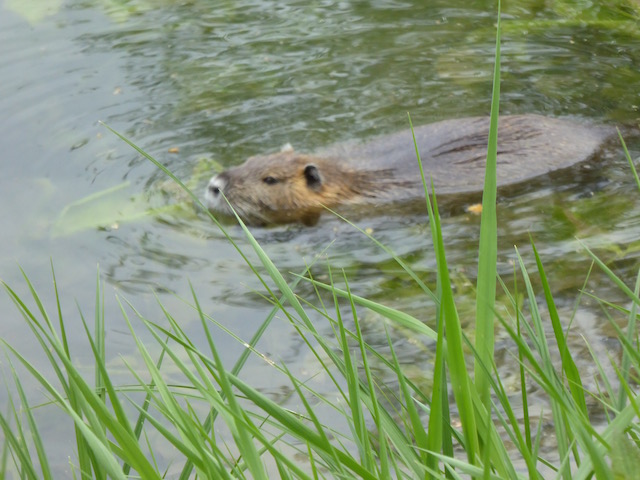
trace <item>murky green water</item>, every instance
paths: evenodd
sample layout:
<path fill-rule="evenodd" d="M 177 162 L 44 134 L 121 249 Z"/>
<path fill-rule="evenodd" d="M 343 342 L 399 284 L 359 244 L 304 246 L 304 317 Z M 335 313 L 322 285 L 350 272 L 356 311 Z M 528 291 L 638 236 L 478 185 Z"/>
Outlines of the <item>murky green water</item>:
<path fill-rule="evenodd" d="M 155 168 L 97 123 L 101 120 L 122 132 L 186 180 L 203 158 L 225 165 L 237 164 L 251 154 L 273 151 L 288 142 L 303 151 L 337 142 L 407 128 L 407 111 L 416 124 L 457 117 L 488 114 L 494 43 L 494 2 L 395 1 L 345 2 L 260 1 L 172 2 L 163 0 L 52 2 L 41 13 L 36 4 L 16 13 L 16 2 L 7 0 L 0 7 L 0 148 L 3 170 L 0 176 L 1 232 L 0 278 L 26 294 L 17 263 L 25 269 L 45 299 L 52 300 L 49 258 L 53 259 L 67 321 L 79 323 L 75 299 L 90 317 L 95 295 L 96 263 L 106 284 L 109 354 L 115 364 L 135 351 L 113 297 L 121 294 L 148 316 L 158 316 L 153 290 L 191 333 L 199 331 L 193 312 L 173 295 L 188 297 L 188 280 L 194 284 L 204 310 L 245 339 L 249 338 L 271 307 L 252 290 L 263 291 L 242 260 L 205 216 L 186 208 L 177 213 L 63 235 L 53 236 L 54 222 L 66 205 L 128 181 L 129 187 L 117 194 L 126 201 L 141 194 L 157 207 L 175 201 L 158 193 L 165 179 Z M 629 127 L 637 121 L 640 102 L 640 39 L 637 6 L 554 5 L 534 0 L 506 6 L 503 39 L 502 113 L 541 113 Z M 585 297 L 575 306 L 590 264 L 575 237 L 593 246 L 615 272 L 631 286 L 640 263 L 640 197 L 619 148 L 613 145 L 598 159 L 522 189 L 513 189 L 499 198 L 500 272 L 510 275 L 516 244 L 532 266 L 528 235 L 534 236 L 567 319 L 575 309 L 576 348 L 585 349 L 578 335 L 585 335 L 597 352 L 611 353 L 611 331 L 597 303 Z M 348 226 L 326 215 L 318 226 L 255 229 L 256 236 L 283 272 L 300 272 L 325 247 L 332 266 L 345 268 L 355 292 L 404 309 L 431 323 L 432 306 L 386 254 Z M 435 265 L 424 214 L 370 216 L 357 220 L 433 284 Z M 460 293 L 463 318 L 470 323 L 480 220 L 455 204 L 443 221 L 449 259 Z M 302 344 L 284 320 L 274 323 L 259 348 L 300 375 L 310 374 Z M 416 380 L 429 384 L 428 345 L 396 331 L 402 361 L 414 367 Z M 0 295 L 0 336 L 29 352 L 31 337 L 6 297 Z M 245 372 L 246 379 L 281 399 L 287 383 L 266 364 L 255 362 Z M 610 301 L 625 301 L 597 271 L 585 288 Z M 73 342 L 77 362 L 87 362 L 91 355 L 78 328 Z M 385 345 L 382 326 L 372 318 L 367 331 L 369 343 Z M 220 345 L 230 365 L 242 349 L 220 334 Z M 54 418 L 46 420 L 52 439 L 64 429 Z M 629 137 L 632 156 L 639 158 L 640 142 Z M 61 443 L 50 446 L 64 460 L 69 453 Z M 301 285 L 299 294 L 313 300 L 313 290 Z M 498 357 L 509 359 L 504 343 L 498 342 Z M 322 261 L 313 271 L 321 278 L 327 269 Z M 242 242 L 240 229 L 231 226 L 231 234 Z M 58 467 L 62 479 L 68 467 L 65 460 Z"/>

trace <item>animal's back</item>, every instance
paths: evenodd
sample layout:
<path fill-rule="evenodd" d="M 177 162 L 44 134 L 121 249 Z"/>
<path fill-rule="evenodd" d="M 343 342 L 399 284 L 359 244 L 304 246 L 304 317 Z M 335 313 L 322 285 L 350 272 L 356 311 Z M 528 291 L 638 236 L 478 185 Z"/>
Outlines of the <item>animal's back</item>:
<path fill-rule="evenodd" d="M 519 183 L 555 170 L 562 169 L 586 160 L 596 153 L 605 139 L 613 133 L 613 128 L 579 123 L 569 120 L 544 117 L 537 115 L 500 116 L 498 134 L 497 180 L 499 186 Z M 442 194 L 481 191 L 483 187 L 489 125 L 489 117 L 468 118 L 447 120 L 418 127 L 414 131 L 426 178 L 432 178 L 437 192 Z M 411 131 L 407 130 L 393 134 L 375 137 L 361 144 L 346 143 L 334 145 L 321 152 L 343 159 L 359 168 L 393 170 L 399 178 L 411 179 L 420 175 Z"/>
<path fill-rule="evenodd" d="M 395 204 L 423 199 L 424 194 L 411 131 L 376 137 L 360 144 L 350 143 L 337 144 L 310 155 L 291 150 L 249 158 L 242 164 L 213 177 L 207 187 L 206 198 L 210 211 L 231 215 L 227 200 L 244 220 L 258 224 L 300 222 L 310 225 L 315 224 L 325 207 L 334 208 L 351 205 L 372 205 Z M 548 118 L 535 115 L 501 116 L 498 131 L 498 159 L 497 178 L 499 186 L 522 183 L 534 177 L 584 161 L 596 153 L 606 138 L 614 132 L 611 128 L 579 124 L 568 120 Z M 487 116 L 444 121 L 415 128 L 415 134 L 427 180 L 432 179 L 439 194 L 480 192 L 483 188 L 489 124 Z"/>

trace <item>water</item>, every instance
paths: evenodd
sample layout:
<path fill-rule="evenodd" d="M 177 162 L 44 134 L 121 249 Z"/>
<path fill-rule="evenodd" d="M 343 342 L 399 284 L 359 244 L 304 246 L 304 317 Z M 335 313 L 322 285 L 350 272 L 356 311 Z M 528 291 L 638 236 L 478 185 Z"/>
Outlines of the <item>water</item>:
<path fill-rule="evenodd" d="M 277 150 L 285 143 L 309 151 L 329 144 L 407 128 L 407 111 L 415 124 L 489 113 L 494 37 L 493 3 L 383 1 L 367 2 L 224 2 L 141 0 L 124 3 L 97 1 L 50 3 L 43 16 L 15 12 L 12 0 L 0 5 L 0 149 L 3 169 L 0 177 L 1 231 L 0 278 L 26 297 L 28 293 L 18 266 L 28 273 L 52 314 L 55 310 L 50 264 L 53 260 L 64 315 L 71 326 L 74 360 L 90 372 L 90 353 L 82 333 L 76 302 L 90 319 L 95 299 L 96 264 L 105 285 L 108 355 L 116 369 L 120 358 L 135 359 L 135 349 L 114 297 L 129 299 L 143 314 L 161 320 L 154 293 L 198 340 L 199 322 L 180 298 L 189 298 L 189 282 L 193 283 L 204 311 L 247 340 L 272 308 L 259 294 L 265 291 L 241 258 L 206 217 L 189 206 L 157 216 L 87 228 L 68 234 L 55 233 L 56 220 L 68 204 L 129 182 L 114 195 L 122 200 L 112 210 L 135 204 L 162 206 L 178 202 L 166 189 L 164 174 L 98 123 L 102 121 L 121 132 L 201 191 L 209 174 L 193 173 L 203 165 L 240 163 L 249 155 Z M 550 6 L 531 0 L 505 12 L 501 113 L 538 113 L 627 126 L 637 121 L 640 102 L 640 38 L 615 8 Z M 533 269 L 528 236 L 533 234 L 564 315 L 570 316 L 591 263 L 574 238 L 589 243 L 628 285 L 632 284 L 640 261 L 640 197 L 619 148 L 611 146 L 602 158 L 531 186 L 502 193 L 499 206 L 499 269 L 505 277 L 512 273 L 516 244 Z M 388 255 L 347 225 L 326 215 L 317 227 L 287 226 L 253 231 L 282 272 L 299 272 L 324 248 L 333 268 L 345 268 L 355 293 L 411 312 L 432 326 L 432 306 Z M 433 285 L 435 265 L 424 214 L 370 216 L 357 220 Z M 456 205 L 443 220 L 448 256 L 459 289 L 463 321 L 470 324 L 480 219 Z M 301 341 L 282 318 L 273 324 L 258 348 L 302 376 L 310 368 Z M 0 337 L 29 355 L 36 366 L 45 367 L 27 327 L 6 296 L 0 296 Z M 610 351 L 613 332 L 594 300 L 581 300 L 572 328 L 587 337 L 597 351 Z M 254 361 L 243 374 L 248 381 L 279 399 L 288 385 L 266 362 Z M 403 347 L 402 362 L 412 366 L 429 359 L 422 345 L 394 331 Z M 598 271 L 592 275 L 586 289 L 610 301 L 626 302 Z M 220 351 L 230 366 L 243 347 L 220 334 Z M 45 438 L 56 438 L 67 425 L 43 414 Z M 373 318 L 368 331 L 368 342 L 384 346 L 383 328 Z M 52 459 L 70 455 L 62 443 L 51 442 Z M 231 225 L 230 232 L 248 252 L 240 229 Z M 306 284 L 297 289 L 303 297 L 313 300 L 314 291 Z M 313 268 L 315 276 L 326 278 L 325 260 Z M 638 139 L 629 138 L 633 157 L 640 155 Z M 429 383 L 429 372 L 419 370 L 415 380 Z M 69 468 L 64 461 L 55 467 L 63 479 Z M 24 380 L 30 393 L 37 397 L 37 386 Z M 499 341 L 498 358 L 510 359 Z M 577 337 L 574 348 L 585 348 Z"/>

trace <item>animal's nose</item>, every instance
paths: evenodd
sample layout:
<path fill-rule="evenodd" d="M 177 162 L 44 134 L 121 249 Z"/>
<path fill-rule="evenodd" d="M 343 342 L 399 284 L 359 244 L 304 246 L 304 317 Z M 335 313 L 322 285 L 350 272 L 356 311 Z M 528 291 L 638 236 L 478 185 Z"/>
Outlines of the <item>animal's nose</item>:
<path fill-rule="evenodd" d="M 222 194 L 229 180 L 223 176 L 225 174 L 220 174 L 211 178 L 206 188 L 205 193 L 205 200 L 207 207 L 211 210 L 215 210 L 219 208 L 222 201 Z"/>
<path fill-rule="evenodd" d="M 223 190 L 227 183 L 225 179 L 220 177 L 219 175 L 215 175 L 210 181 L 207 188 L 209 193 L 214 197 L 218 197 Z"/>

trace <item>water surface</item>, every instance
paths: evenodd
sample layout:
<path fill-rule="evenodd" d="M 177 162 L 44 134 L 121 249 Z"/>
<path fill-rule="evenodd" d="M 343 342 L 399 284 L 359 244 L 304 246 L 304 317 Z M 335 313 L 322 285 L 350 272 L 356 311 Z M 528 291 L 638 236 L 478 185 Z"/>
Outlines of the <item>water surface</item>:
<path fill-rule="evenodd" d="M 247 340 L 272 308 L 261 296 L 264 290 L 239 255 L 207 217 L 186 203 L 177 211 L 127 222 L 112 222 L 66 234 L 55 232 L 56 220 L 69 204 L 128 182 L 115 196 L 122 200 L 113 210 L 140 201 L 158 207 L 181 202 L 168 190 L 162 173 L 97 122 L 102 121 L 124 134 L 201 191 L 208 177 L 197 170 L 203 165 L 235 165 L 254 154 L 274 151 L 289 142 L 297 149 L 311 151 L 338 141 L 359 140 L 408 127 L 407 111 L 415 124 L 489 113 L 495 22 L 493 2 L 393 1 L 354 2 L 250 1 L 223 2 L 139 0 L 125 3 L 91 0 L 53 3 L 40 15 L 18 13 L 9 1 L 0 7 L 0 149 L 2 153 L 0 278 L 24 295 L 28 294 L 18 266 L 25 270 L 54 313 L 50 259 L 54 264 L 65 317 L 71 326 L 74 358 L 89 369 L 91 353 L 82 335 L 76 301 L 90 319 L 93 310 L 97 264 L 105 286 L 108 352 L 117 376 L 120 356 L 135 363 L 135 349 L 114 297 L 128 298 L 144 315 L 161 320 L 155 294 L 198 340 L 199 324 L 191 308 L 183 303 L 192 282 L 205 312 Z M 620 149 L 614 144 L 592 162 L 503 194 L 499 198 L 499 273 L 510 276 L 517 246 L 533 267 L 528 238 L 535 238 L 567 322 L 574 314 L 575 348 L 587 353 L 579 335 L 584 335 L 596 351 L 610 354 L 612 331 L 595 300 L 578 297 L 591 263 L 575 238 L 589 243 L 624 281 L 631 286 L 640 262 L 640 198 Z M 535 113 L 627 127 L 637 122 L 640 99 L 640 35 L 624 20 L 638 11 L 609 7 L 581 9 L 530 0 L 505 12 L 501 113 Z M 405 310 L 433 325 L 433 306 L 385 252 L 340 220 L 327 216 L 315 227 L 286 226 L 253 231 L 282 272 L 301 272 L 317 253 L 327 251 L 313 272 L 326 279 L 326 257 L 334 268 L 344 268 L 354 292 Z M 355 218 L 434 286 L 435 265 L 424 212 Z M 470 337 L 479 222 L 462 204 L 453 206 L 443 220 L 448 257 L 460 292 L 460 309 Z M 275 321 L 258 348 L 304 378 L 316 373 L 300 340 L 284 318 Z M 22 319 L 6 296 L 0 298 L 0 336 L 29 354 L 37 366 L 45 366 Z M 428 389 L 430 374 L 428 344 L 395 330 L 402 361 Z M 286 403 L 289 384 L 266 363 L 256 360 L 243 372 L 246 380 Z M 611 301 L 625 301 L 601 274 L 594 272 L 585 289 Z M 45 438 L 56 438 L 70 426 L 48 412 L 42 413 Z M 243 347 L 219 332 L 221 353 L 230 366 Z M 366 340 L 375 345 L 385 345 L 383 323 L 371 317 Z M 66 459 L 70 453 L 63 443 L 51 441 L 51 458 Z M 499 340 L 497 355 L 509 369 L 507 342 Z M 229 231 L 248 252 L 240 228 L 231 225 Z M 66 460 L 55 466 L 61 479 L 69 473 Z M 313 301 L 314 291 L 303 284 L 299 295 Z M 630 137 L 632 156 L 639 157 L 639 141 Z M 320 330 L 330 332 L 328 325 L 317 315 Z M 28 389 L 37 397 L 37 386 L 27 383 Z"/>

